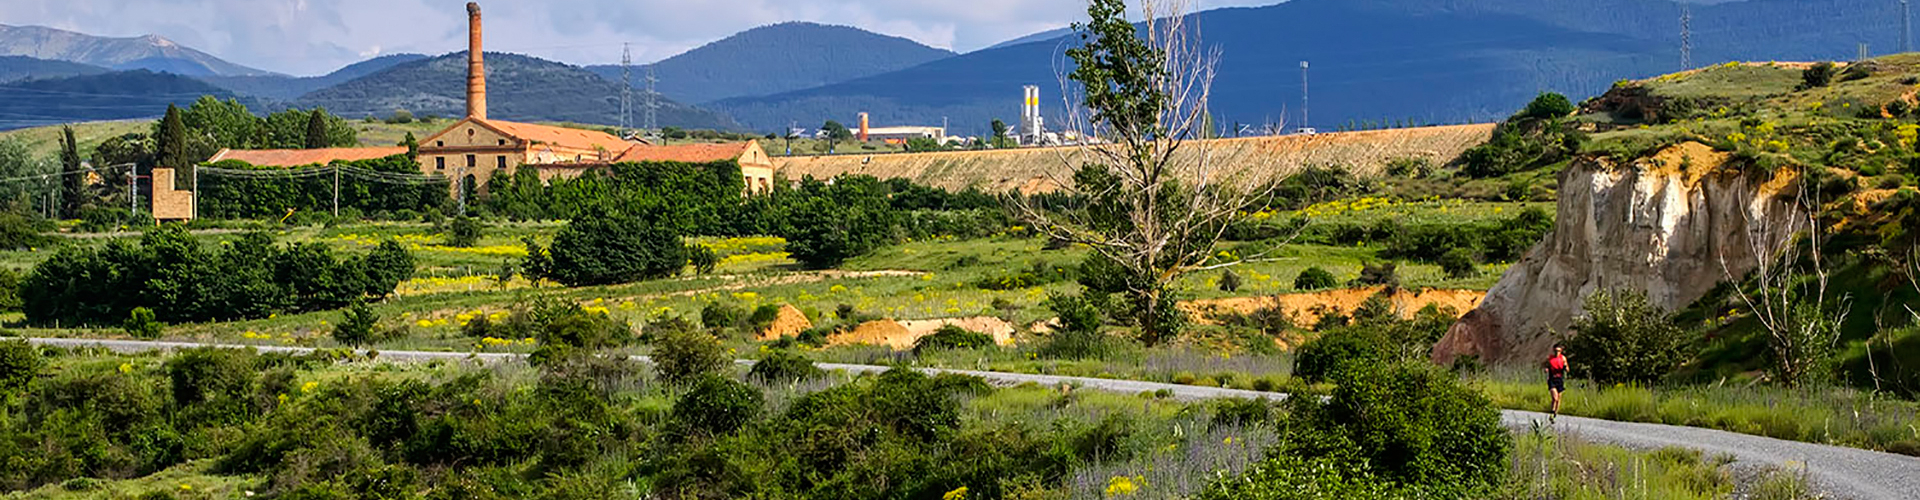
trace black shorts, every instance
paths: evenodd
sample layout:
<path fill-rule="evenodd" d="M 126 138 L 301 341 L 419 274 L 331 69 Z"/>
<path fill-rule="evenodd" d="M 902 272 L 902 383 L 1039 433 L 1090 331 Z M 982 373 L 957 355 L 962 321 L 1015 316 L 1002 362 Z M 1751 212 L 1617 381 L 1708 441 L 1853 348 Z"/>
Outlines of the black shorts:
<path fill-rule="evenodd" d="M 1561 392 L 1565 391 L 1564 377 L 1549 377 L 1548 381 L 1548 385 L 1551 390 Z"/>

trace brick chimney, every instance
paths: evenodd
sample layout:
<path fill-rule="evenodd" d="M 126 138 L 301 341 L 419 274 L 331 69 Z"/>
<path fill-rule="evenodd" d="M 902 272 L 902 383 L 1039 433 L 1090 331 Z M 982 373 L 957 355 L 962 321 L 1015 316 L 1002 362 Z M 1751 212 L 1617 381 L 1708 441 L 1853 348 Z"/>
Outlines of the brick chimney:
<path fill-rule="evenodd" d="M 857 139 L 863 142 L 868 141 L 870 128 L 869 119 L 869 114 L 865 112 L 858 113 L 858 120 Z"/>
<path fill-rule="evenodd" d="M 486 83 L 482 44 L 482 24 L 480 6 L 475 2 L 470 2 L 466 4 L 469 17 L 469 68 L 467 96 L 467 117 L 485 120 L 487 117 Z"/>

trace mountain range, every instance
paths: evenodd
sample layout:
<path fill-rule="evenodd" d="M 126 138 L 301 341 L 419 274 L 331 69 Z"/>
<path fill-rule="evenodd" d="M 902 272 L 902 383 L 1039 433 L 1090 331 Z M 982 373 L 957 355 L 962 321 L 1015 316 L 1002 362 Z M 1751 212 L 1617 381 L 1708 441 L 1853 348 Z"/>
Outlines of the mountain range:
<path fill-rule="evenodd" d="M 144 118 L 162 115 L 169 104 L 185 106 L 202 96 L 208 95 L 223 99 L 241 98 L 232 92 L 189 77 L 145 70 L 132 70 L 70 77 L 20 81 L 0 86 L 0 130 L 49 125 L 71 122 Z M 257 100 L 242 98 L 242 102 L 250 107 L 262 106 Z"/>
<path fill-rule="evenodd" d="M 1669 0 L 1295 0 L 1264 7 L 1219 9 L 1192 14 L 1202 42 L 1221 53 L 1211 101 L 1215 125 L 1280 124 L 1328 129 L 1364 122 L 1404 124 L 1485 121 L 1502 118 L 1541 91 L 1559 91 L 1577 99 L 1603 92 L 1614 81 L 1670 72 L 1680 68 L 1682 4 Z M 657 121 L 666 127 L 782 130 L 792 123 L 851 122 L 860 111 L 870 113 L 876 126 L 950 124 L 954 134 L 985 134 L 991 120 L 1017 121 L 1020 85 L 1040 85 L 1049 121 L 1059 121 L 1060 74 L 1072 68 L 1060 50 L 1078 40 L 1062 29 L 1039 33 L 960 55 L 907 40 L 839 26 L 785 23 L 751 29 L 651 65 L 666 101 Z M 263 101 L 263 108 L 320 106 L 352 116 L 385 116 L 396 110 L 451 115 L 463 109 L 464 52 L 435 57 L 407 54 L 372 59 L 320 77 L 289 77 L 238 66 L 156 37 L 104 38 L 45 28 L 0 26 L 0 51 L 43 59 L 0 58 L 0 81 L 77 79 L 36 85 L 97 87 L 102 81 L 134 85 L 156 82 L 151 76 L 100 79 L 104 72 L 138 67 L 192 76 L 218 90 Z M 1732 60 L 1850 60 L 1864 43 L 1876 54 L 1900 47 L 1900 6 L 1883 0 L 1688 1 L 1692 63 L 1697 67 Z M 489 54 L 491 108 L 501 118 L 619 123 L 620 65 L 579 67 L 525 56 Z M 81 108 L 49 104 L 41 113 L 16 103 L 14 119 L 53 120 Z M 1310 61 L 1311 110 L 1303 107 L 1300 61 Z M 131 88 L 97 94 L 151 97 L 152 90 Z M 633 85 L 645 88 L 645 67 L 634 68 Z M 634 92 L 633 121 L 639 121 L 642 92 Z"/>
<path fill-rule="evenodd" d="M 645 71 L 649 66 L 657 79 L 656 92 L 684 102 L 704 103 L 727 98 L 773 94 L 821 86 L 899 70 L 956 55 L 951 51 L 930 47 L 905 38 L 882 35 L 850 27 L 793 22 L 750 29 L 672 57 L 632 70 L 633 84 L 638 88 L 645 88 Z M 619 65 L 594 65 L 586 68 L 608 79 L 620 82 L 622 69 Z"/>
<path fill-rule="evenodd" d="M 141 69 L 191 76 L 219 75 L 224 76 L 268 75 L 273 73 L 235 64 L 155 35 L 132 37 L 104 37 L 39 26 L 13 26 L 0 24 L 0 55 L 25 56 L 39 59 L 75 62 L 117 70 L 132 70 Z"/>

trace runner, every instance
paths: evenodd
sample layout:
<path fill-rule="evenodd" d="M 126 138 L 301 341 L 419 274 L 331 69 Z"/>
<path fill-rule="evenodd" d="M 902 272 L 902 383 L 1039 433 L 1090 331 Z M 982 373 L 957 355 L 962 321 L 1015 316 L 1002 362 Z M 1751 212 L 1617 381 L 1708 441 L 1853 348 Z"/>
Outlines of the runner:
<path fill-rule="evenodd" d="M 1562 394 L 1565 389 L 1565 375 L 1568 368 L 1568 360 L 1564 352 L 1563 345 L 1555 344 L 1553 348 L 1554 354 L 1546 361 L 1545 365 L 1552 402 L 1551 407 L 1552 416 L 1556 418 L 1560 408 Z"/>

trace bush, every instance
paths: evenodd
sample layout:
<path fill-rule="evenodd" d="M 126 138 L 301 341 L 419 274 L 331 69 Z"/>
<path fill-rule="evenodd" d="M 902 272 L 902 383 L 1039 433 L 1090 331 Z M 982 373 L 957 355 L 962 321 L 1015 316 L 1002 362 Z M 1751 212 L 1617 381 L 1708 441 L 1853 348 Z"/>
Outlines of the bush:
<path fill-rule="evenodd" d="M 463 214 L 456 217 L 448 224 L 445 236 L 447 246 L 462 248 L 470 248 L 476 246 L 483 235 L 486 226 L 477 219 Z"/>
<path fill-rule="evenodd" d="M 729 328 L 736 328 L 742 326 L 746 314 L 744 310 L 727 303 L 716 300 L 708 303 L 702 309 L 700 315 L 702 326 L 711 331 Z"/>
<path fill-rule="evenodd" d="M 1568 98 L 1561 94 L 1550 92 L 1543 92 L 1530 102 L 1520 114 L 1518 118 L 1541 119 L 1561 118 L 1570 115 L 1577 110 Z"/>
<path fill-rule="evenodd" d="M 1304 291 L 1326 289 L 1338 286 L 1338 282 L 1334 275 L 1326 270 L 1316 266 L 1302 271 L 1294 280 L 1293 285 L 1294 290 Z"/>
<path fill-rule="evenodd" d="M 216 400 L 241 398 L 250 394 L 257 368 L 256 364 L 257 356 L 247 351 L 217 348 L 196 348 L 182 351 L 167 361 L 165 367 L 171 386 L 172 394 L 176 404 L 184 406 Z"/>
<path fill-rule="evenodd" d="M 755 363 L 747 376 L 763 383 L 781 383 L 802 381 L 822 376 L 826 373 L 815 366 L 813 362 L 802 354 L 786 349 L 776 349 Z"/>
<path fill-rule="evenodd" d="M 650 332 L 653 336 L 653 349 L 651 356 L 660 379 L 671 384 L 678 384 L 691 382 L 703 376 L 718 373 L 730 366 L 732 362 L 716 337 L 706 333 L 681 329 L 669 329 L 663 332 Z"/>
<path fill-rule="evenodd" d="M 0 341 L 0 404 L 19 400 L 46 363 L 38 349 L 23 339 Z"/>
<path fill-rule="evenodd" d="M 363 302 L 356 302 L 345 311 L 340 322 L 334 326 L 332 334 L 333 339 L 340 344 L 352 347 L 362 347 L 374 341 L 379 316 L 370 306 Z"/>
<path fill-rule="evenodd" d="M 130 313 L 129 317 L 123 322 L 122 327 L 127 334 L 138 339 L 155 339 L 160 337 L 165 327 L 164 323 L 159 322 L 151 309 L 144 307 L 136 307 Z"/>
<path fill-rule="evenodd" d="M 1294 419 L 1286 430 L 1283 447 L 1292 455 L 1311 460 L 1331 460 L 1381 478 L 1397 487 L 1421 491 L 1434 498 L 1478 498 L 1488 494 L 1509 474 L 1508 454 L 1513 438 L 1501 424 L 1500 412 L 1488 399 L 1437 368 L 1418 362 L 1366 366 L 1336 374 L 1336 390 L 1323 402 L 1318 398 L 1292 398 Z"/>
<path fill-rule="evenodd" d="M 1804 70 L 1802 76 L 1802 82 L 1799 87 L 1800 91 L 1816 88 L 1825 87 L 1830 84 L 1837 73 L 1836 66 L 1831 62 L 1819 62 Z"/>
<path fill-rule="evenodd" d="M 1223 271 L 1218 283 L 1219 290 L 1230 293 L 1236 292 L 1241 285 L 1241 278 L 1230 269 Z"/>
<path fill-rule="evenodd" d="M 1295 354 L 1293 375 L 1310 383 L 1315 383 L 1333 380 L 1346 371 L 1378 364 L 1392 359 L 1382 340 L 1358 330 L 1337 328 L 1299 346 Z"/>
<path fill-rule="evenodd" d="M 712 273 L 720 261 L 718 256 L 711 248 L 697 244 L 688 244 L 685 249 L 688 256 L 688 264 L 699 274 L 703 275 Z"/>
<path fill-rule="evenodd" d="M 1478 275 L 1479 271 L 1470 250 L 1463 248 L 1454 248 L 1443 254 L 1439 260 L 1440 267 L 1450 278 L 1457 279 L 1470 278 Z"/>
<path fill-rule="evenodd" d="M 1850 350 L 1840 365 L 1855 387 L 1883 390 L 1911 399 L 1920 394 L 1920 329 L 1910 328 L 1883 331 Z M 1920 455 L 1920 453 L 1907 453 L 1911 455 Z"/>
<path fill-rule="evenodd" d="M 941 327 L 931 334 L 921 337 L 915 341 L 913 351 L 916 356 L 935 350 L 956 349 L 971 349 L 995 346 L 994 340 L 990 335 L 971 331 L 952 325 L 947 325 Z"/>
<path fill-rule="evenodd" d="M 0 213 L 0 249 L 11 250 L 27 250 L 32 248 L 49 246 L 59 242 L 56 238 L 44 234 L 50 227 L 26 215 L 9 211 Z"/>
<path fill-rule="evenodd" d="M 730 378 L 707 374 L 698 378 L 689 390 L 674 403 L 672 410 L 672 420 L 684 430 L 710 435 L 723 435 L 731 433 L 752 420 L 762 408 L 764 398 L 758 389 Z"/>
<path fill-rule="evenodd" d="M 796 200 L 788 208 L 788 229 L 782 236 L 788 240 L 787 248 L 793 258 L 809 268 L 820 269 L 836 266 L 850 258 L 865 254 L 892 241 L 897 215 L 885 196 L 884 185 L 869 176 L 842 176 L 830 185 L 817 181 L 804 182 Z"/>
<path fill-rule="evenodd" d="M 23 278 L 10 268 L 0 267 L 0 312 L 12 312 L 21 311 L 23 304 L 20 293 L 20 286 Z"/>
<path fill-rule="evenodd" d="M 1586 313 L 1575 320 L 1571 328 L 1574 335 L 1564 344 L 1570 358 L 1580 361 L 1574 364 L 1574 371 L 1599 383 L 1608 385 L 1621 382 L 1652 383 L 1674 371 L 1693 357 L 1697 350 L 1687 331 L 1673 324 L 1668 314 L 1650 303 L 1644 293 L 1625 289 L 1597 291 L 1586 298 L 1583 309 Z"/>
<path fill-rule="evenodd" d="M 1358 277 L 1349 283 L 1353 286 L 1385 286 L 1396 289 L 1399 285 L 1397 274 L 1397 263 L 1389 261 L 1369 263 L 1363 265 Z"/>
<path fill-rule="evenodd" d="M 686 248 L 676 227 L 654 219 L 667 215 L 663 213 L 631 215 L 619 209 L 602 209 L 583 211 L 557 234 L 550 248 L 545 252 L 550 259 L 549 278 L 570 287 L 627 283 L 673 276 L 683 270 L 687 261 Z"/>

